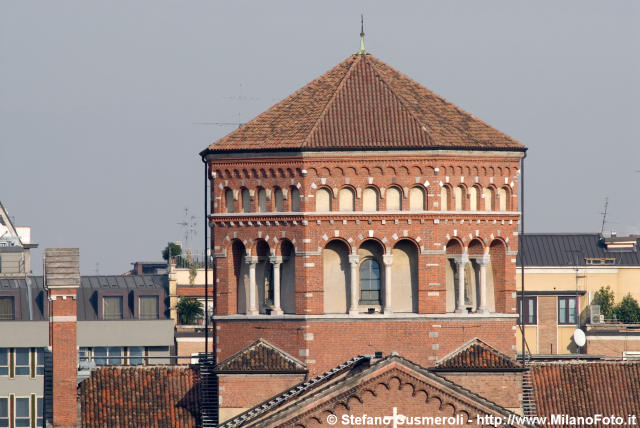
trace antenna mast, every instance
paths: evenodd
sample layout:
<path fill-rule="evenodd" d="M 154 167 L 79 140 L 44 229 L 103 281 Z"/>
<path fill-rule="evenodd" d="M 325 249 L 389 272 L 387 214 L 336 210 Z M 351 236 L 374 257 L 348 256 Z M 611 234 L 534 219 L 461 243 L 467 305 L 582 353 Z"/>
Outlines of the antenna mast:
<path fill-rule="evenodd" d="M 197 218 L 193 215 L 189 216 L 189 208 L 185 206 L 184 213 L 184 221 L 176 223 L 184 228 L 184 235 L 185 239 L 184 244 L 185 249 L 189 249 L 189 237 L 195 235 L 196 231 L 195 227 L 196 227 L 197 223 L 196 222 Z"/>
<path fill-rule="evenodd" d="M 601 235 L 603 235 L 606 222 L 606 219 L 608 207 L 608 197 L 605 197 L 604 206 L 604 210 L 605 211 L 601 212 L 602 216 L 602 222 L 601 231 Z"/>

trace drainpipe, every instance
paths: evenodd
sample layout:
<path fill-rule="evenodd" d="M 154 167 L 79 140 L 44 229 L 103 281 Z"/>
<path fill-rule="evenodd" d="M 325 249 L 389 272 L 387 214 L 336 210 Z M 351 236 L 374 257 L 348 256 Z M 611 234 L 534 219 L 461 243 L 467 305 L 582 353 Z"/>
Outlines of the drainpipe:
<path fill-rule="evenodd" d="M 521 290 L 520 313 L 519 321 L 521 329 L 521 336 L 522 364 L 525 365 L 525 340 L 524 305 L 525 298 L 524 290 L 525 292 L 524 251 L 524 246 L 521 238 L 519 244 L 519 246 L 521 269 Z M 525 196 L 524 187 L 524 167 L 527 154 L 526 149 L 521 161 L 520 180 L 520 191 L 521 195 L 520 200 L 521 217 L 520 238 L 524 235 L 525 226 L 524 219 Z"/>
<path fill-rule="evenodd" d="M 202 159 L 204 166 L 204 252 L 205 274 L 205 361 L 208 361 L 208 353 L 209 331 L 208 322 L 209 324 L 208 303 L 208 256 L 209 258 L 208 249 L 208 231 L 209 227 L 208 216 L 208 190 L 207 186 L 208 176 L 208 166 L 205 157 L 202 155 Z"/>

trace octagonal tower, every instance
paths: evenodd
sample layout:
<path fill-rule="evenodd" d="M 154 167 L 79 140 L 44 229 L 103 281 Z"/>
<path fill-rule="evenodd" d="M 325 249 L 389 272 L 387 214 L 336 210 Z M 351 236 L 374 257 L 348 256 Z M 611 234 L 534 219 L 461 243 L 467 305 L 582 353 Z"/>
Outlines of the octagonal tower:
<path fill-rule="evenodd" d="M 208 165 L 211 184 L 211 246 L 216 257 L 217 359 L 224 359 L 261 337 L 305 362 L 313 375 L 359 354 L 394 351 L 426 367 L 475 336 L 507 354 L 515 355 L 516 298 L 515 269 L 518 221 L 518 178 L 525 147 L 367 53 L 351 56 L 304 87 L 201 152 Z"/>

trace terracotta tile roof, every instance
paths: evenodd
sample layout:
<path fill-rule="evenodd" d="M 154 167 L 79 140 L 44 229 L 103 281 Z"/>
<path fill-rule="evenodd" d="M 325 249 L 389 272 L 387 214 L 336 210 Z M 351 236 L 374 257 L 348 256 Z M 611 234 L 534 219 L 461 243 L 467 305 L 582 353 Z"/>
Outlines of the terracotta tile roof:
<path fill-rule="evenodd" d="M 82 428 L 107 427 L 195 427 L 199 417 L 199 397 L 196 371 L 192 368 L 175 366 L 177 367 L 129 367 L 99 368 L 80 384 L 79 391 L 81 407 L 81 424 Z"/>
<path fill-rule="evenodd" d="M 303 373 L 307 372 L 306 366 L 300 361 L 262 339 L 258 339 L 250 345 L 218 364 L 216 368 L 217 372 L 236 372 L 240 371 L 244 373 L 286 372 Z"/>
<path fill-rule="evenodd" d="M 563 362 L 531 363 L 531 371 L 538 416 L 550 416 L 554 414 L 565 414 L 573 416 L 613 415 L 625 417 L 630 414 L 638 414 L 640 410 L 640 362 L 607 361 L 589 362 Z"/>
<path fill-rule="evenodd" d="M 372 380 L 379 385 L 381 372 L 387 370 L 394 373 L 402 373 L 395 368 L 400 367 L 407 372 L 427 382 L 438 389 L 437 397 L 456 395 L 459 402 L 466 402 L 482 410 L 482 414 L 492 414 L 507 419 L 512 412 L 484 398 L 397 355 L 391 355 L 375 361 L 365 356 L 358 356 L 320 375 L 291 388 L 222 423 L 219 428 L 279 426 L 292 426 L 291 421 L 299 422 L 297 417 L 303 412 L 308 415 L 318 403 L 329 398 L 334 404 L 340 397 L 357 396 L 354 392 L 367 380 Z M 429 416 L 432 410 L 425 405 L 425 416 Z M 371 391 L 371 386 L 362 388 Z M 509 426 L 522 426 L 515 424 Z"/>
<path fill-rule="evenodd" d="M 207 150 L 215 152 L 264 150 L 389 149 L 435 149 L 442 148 L 524 150 L 523 145 L 456 106 L 373 56 L 354 54 L 318 78 L 242 126 L 209 146 Z"/>
<path fill-rule="evenodd" d="M 518 362 L 489 345 L 478 338 L 474 338 L 468 342 L 444 357 L 436 363 L 434 370 L 450 370 L 463 369 L 468 371 L 479 370 L 521 369 L 522 367 Z"/>

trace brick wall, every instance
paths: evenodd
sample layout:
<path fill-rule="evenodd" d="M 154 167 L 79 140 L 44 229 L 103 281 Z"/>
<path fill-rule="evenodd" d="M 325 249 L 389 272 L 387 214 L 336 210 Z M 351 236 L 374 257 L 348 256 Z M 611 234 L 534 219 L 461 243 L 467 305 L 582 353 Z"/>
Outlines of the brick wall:
<path fill-rule="evenodd" d="M 255 255 L 258 241 L 265 240 L 274 254 L 279 254 L 281 242 L 286 239 L 293 243 L 297 254 L 305 257 L 296 257 L 296 314 L 323 314 L 323 271 L 321 250 L 332 239 L 341 239 L 354 251 L 367 239 L 377 240 L 387 252 L 401 239 L 407 239 L 415 243 L 418 249 L 418 313 L 445 313 L 445 248 L 450 239 L 458 239 L 464 247 L 474 238 L 480 239 L 484 247 L 494 255 L 495 299 L 497 312 L 514 313 L 515 301 L 515 254 L 517 250 L 517 224 L 520 216 L 517 210 L 517 173 L 519 166 L 519 155 L 508 154 L 483 158 L 477 155 L 469 156 L 461 152 L 454 155 L 413 156 L 409 159 L 392 156 L 375 156 L 362 161 L 362 153 L 350 160 L 347 153 L 339 158 L 306 159 L 296 158 L 217 160 L 211 163 L 211 169 L 216 172 L 213 191 L 215 219 L 212 240 L 213 251 L 219 255 L 217 277 L 218 315 L 237 313 L 237 276 L 233 264 L 233 242 L 241 242 L 247 252 Z M 364 213 L 315 214 L 315 193 L 320 186 L 335 192 L 346 185 L 356 191 L 355 210 L 362 210 L 362 190 L 368 186 L 377 186 L 381 195 L 386 188 L 397 186 L 403 190 L 403 211 L 394 213 L 384 212 L 386 199 L 380 197 L 380 211 Z M 509 189 L 509 213 L 463 211 L 439 213 L 440 182 L 455 186 L 505 187 Z M 300 185 L 300 213 L 274 214 L 256 213 L 257 189 L 287 188 Z M 225 188 L 237 190 L 242 187 L 253 190 L 251 214 L 241 216 L 226 215 L 224 208 Z M 426 191 L 426 211 L 409 212 L 408 190 L 419 185 Z M 274 211 L 270 200 L 266 211 Z M 335 211 L 338 199 L 332 199 Z"/>
<path fill-rule="evenodd" d="M 182 341 L 179 339 L 176 340 L 176 349 L 177 355 L 182 356 L 189 356 L 196 353 L 201 353 L 205 351 L 205 343 L 204 336 L 200 338 L 189 338 L 189 341 Z M 178 358 L 178 364 L 190 364 L 192 358 Z M 214 353 L 213 338 L 209 337 L 209 352 Z"/>
<path fill-rule="evenodd" d="M 301 382 L 305 379 L 305 375 L 219 375 L 219 386 L 220 408 L 249 408 L 271 397 L 279 394 Z"/>
<path fill-rule="evenodd" d="M 253 425 L 268 427 L 296 425 L 302 427 L 327 426 L 327 420 L 329 425 L 368 426 L 392 426 L 378 423 L 372 418 L 394 415 L 404 415 L 411 418 L 401 426 L 419 425 L 462 426 L 481 426 L 502 425 L 507 421 L 503 419 L 502 423 L 488 420 L 487 415 L 497 416 L 495 410 L 485 407 L 467 395 L 442 386 L 433 380 L 423 378 L 402 368 L 396 369 L 391 365 L 354 382 L 349 382 L 341 388 L 337 388 L 335 394 L 321 397 L 315 402 L 300 407 L 278 418 L 259 421 Z M 351 417 L 368 417 L 368 421 L 358 420 L 348 423 Z M 421 418 L 438 416 L 452 419 L 430 420 Z M 336 415 L 336 424 L 329 419 L 328 415 Z"/>
<path fill-rule="evenodd" d="M 558 353 L 557 334 L 557 296 L 538 296 L 538 352 L 542 354 Z"/>
<path fill-rule="evenodd" d="M 52 393 L 53 427 L 77 427 L 77 334 L 76 330 L 77 318 L 77 306 L 76 297 L 77 289 L 80 285 L 79 260 L 79 249 L 45 249 L 45 266 L 49 305 L 50 327 L 50 344 L 52 351 Z"/>
<path fill-rule="evenodd" d="M 514 373 L 506 372 L 504 373 L 436 373 L 439 375 L 479 395 L 480 396 L 504 407 L 513 410 L 521 408 L 522 392 L 522 373 Z"/>
<path fill-rule="evenodd" d="M 640 352 L 640 341 L 637 336 L 626 337 L 622 335 L 610 339 L 594 339 L 587 337 L 587 353 L 594 355 L 602 355 L 612 357 L 622 357 L 624 352 Z"/>
<path fill-rule="evenodd" d="M 217 324 L 220 339 L 218 357 L 220 361 L 239 351 L 260 337 L 306 363 L 312 377 L 358 355 L 373 354 L 379 350 L 386 355 L 396 352 L 415 363 L 428 367 L 472 338 L 477 337 L 509 356 L 515 356 L 515 318 L 495 318 L 427 319 L 417 317 L 405 320 L 397 319 L 392 320 L 377 316 L 376 320 L 350 320 L 346 318 L 333 320 L 313 319 L 292 321 L 274 320 L 219 320 Z"/>

